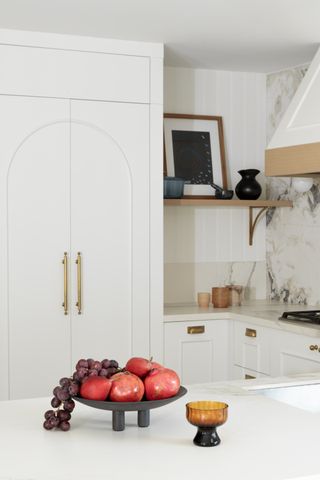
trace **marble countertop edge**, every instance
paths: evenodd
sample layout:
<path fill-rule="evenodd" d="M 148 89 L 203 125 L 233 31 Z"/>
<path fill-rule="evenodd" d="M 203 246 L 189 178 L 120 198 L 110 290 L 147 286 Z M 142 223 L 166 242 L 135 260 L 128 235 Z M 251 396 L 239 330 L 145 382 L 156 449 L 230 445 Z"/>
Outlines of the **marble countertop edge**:
<path fill-rule="evenodd" d="M 289 322 L 278 320 L 284 311 L 292 311 L 311 310 L 317 308 L 309 305 L 295 304 L 285 304 L 278 302 L 256 300 L 252 301 L 244 302 L 242 306 L 233 306 L 226 308 L 213 308 L 212 305 L 207 308 L 201 308 L 194 304 L 166 305 L 164 308 L 164 323 L 189 321 L 193 322 L 211 320 L 235 320 L 243 322 L 248 322 L 259 326 L 263 326 L 279 330 L 315 337 L 320 337 L 320 325 L 308 324 L 300 322 Z"/>

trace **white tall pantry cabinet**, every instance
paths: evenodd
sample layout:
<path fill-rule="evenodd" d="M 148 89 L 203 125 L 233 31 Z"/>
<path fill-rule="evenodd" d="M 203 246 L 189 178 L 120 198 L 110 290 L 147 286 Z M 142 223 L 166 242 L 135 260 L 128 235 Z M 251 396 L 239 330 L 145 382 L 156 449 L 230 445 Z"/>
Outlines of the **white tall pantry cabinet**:
<path fill-rule="evenodd" d="M 61 376 L 71 374 L 75 362 L 81 357 L 114 358 L 123 363 L 132 355 L 162 357 L 162 72 L 163 54 L 161 45 L 67 36 L 5 31 L 0 31 L 0 220 L 1 276 L 0 357 L 0 399 L 47 396 Z"/>

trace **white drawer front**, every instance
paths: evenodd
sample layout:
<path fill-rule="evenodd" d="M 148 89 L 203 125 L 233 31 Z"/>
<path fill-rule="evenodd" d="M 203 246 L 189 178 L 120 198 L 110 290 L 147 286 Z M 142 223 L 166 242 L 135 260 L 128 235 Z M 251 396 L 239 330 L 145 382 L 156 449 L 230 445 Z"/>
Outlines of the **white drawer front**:
<path fill-rule="evenodd" d="M 145 103 L 149 103 L 149 58 L 131 56 L 40 48 L 0 45 L 0 94 L 27 95 L 36 96 L 115 101 Z"/>
<path fill-rule="evenodd" d="M 234 364 L 258 372 L 269 374 L 270 369 L 269 360 L 269 330 L 262 327 L 258 327 L 255 325 L 239 322 L 234 322 Z"/>
<path fill-rule="evenodd" d="M 289 332 L 277 332 L 277 335 L 272 345 L 274 352 L 272 356 L 272 375 L 285 375 L 309 373 L 320 371 L 320 337 L 309 337 Z"/>

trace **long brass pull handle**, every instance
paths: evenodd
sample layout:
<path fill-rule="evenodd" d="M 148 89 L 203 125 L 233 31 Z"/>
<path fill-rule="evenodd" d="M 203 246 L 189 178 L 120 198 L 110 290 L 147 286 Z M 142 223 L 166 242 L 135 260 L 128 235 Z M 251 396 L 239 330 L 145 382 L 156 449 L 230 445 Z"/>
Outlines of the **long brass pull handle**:
<path fill-rule="evenodd" d="M 68 256 L 67 252 L 64 252 L 64 257 L 62 261 L 62 263 L 64 266 L 64 300 L 62 304 L 62 305 L 64 309 L 64 314 L 67 315 L 68 315 Z"/>
<path fill-rule="evenodd" d="M 257 333 L 255 329 L 246 328 L 245 334 L 245 336 L 250 337 L 251 337 L 255 338 L 257 335 Z"/>
<path fill-rule="evenodd" d="M 76 261 L 77 267 L 77 295 L 78 299 L 76 303 L 76 305 L 78 309 L 79 316 L 82 312 L 82 263 L 81 254 L 82 253 L 78 252 Z"/>
<path fill-rule="evenodd" d="M 205 326 L 191 326 L 187 328 L 187 333 L 190 334 L 201 334 L 205 332 Z"/>

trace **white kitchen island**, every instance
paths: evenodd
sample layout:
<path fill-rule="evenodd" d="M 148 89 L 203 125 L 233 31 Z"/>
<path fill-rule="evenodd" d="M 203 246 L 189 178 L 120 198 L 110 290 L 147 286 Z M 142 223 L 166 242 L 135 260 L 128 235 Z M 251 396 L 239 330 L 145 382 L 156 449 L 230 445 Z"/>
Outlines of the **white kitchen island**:
<path fill-rule="evenodd" d="M 136 424 L 136 416 L 134 412 L 126 414 L 126 429 L 121 432 L 112 431 L 111 412 L 94 409 L 78 403 L 74 411 L 69 432 L 46 431 L 42 428 L 43 414 L 49 407 L 49 398 L 8 401 L 0 402 L 0 480 L 62 480 L 193 479 L 210 478 L 220 480 L 277 480 L 309 477 L 313 479 L 320 478 L 319 441 L 320 414 L 293 407 L 264 396 L 257 390 L 248 390 L 262 385 L 263 381 L 269 385 L 320 383 L 320 373 L 279 379 L 263 379 L 190 386 L 186 395 L 174 403 L 151 411 L 151 422 L 149 428 L 139 428 Z M 185 404 L 189 401 L 206 399 L 223 401 L 229 404 L 229 418 L 226 424 L 217 430 L 222 441 L 219 446 L 206 448 L 194 446 L 192 440 L 197 430 L 185 420 Z"/>

